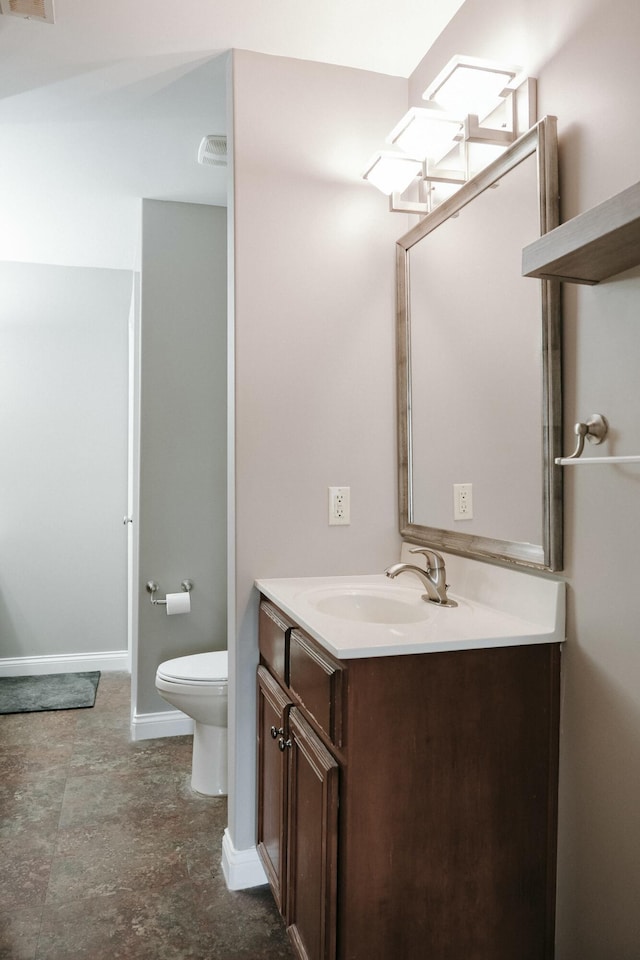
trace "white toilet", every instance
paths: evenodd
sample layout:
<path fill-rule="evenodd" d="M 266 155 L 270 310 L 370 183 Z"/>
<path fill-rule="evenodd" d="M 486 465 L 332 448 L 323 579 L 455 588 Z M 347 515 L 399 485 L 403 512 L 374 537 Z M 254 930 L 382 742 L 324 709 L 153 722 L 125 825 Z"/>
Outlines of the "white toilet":
<path fill-rule="evenodd" d="M 218 651 L 181 657 L 163 662 L 157 669 L 156 686 L 158 692 L 163 699 L 194 719 L 194 728 L 191 784 L 194 790 L 205 795 L 227 795 L 227 718 L 228 656 L 227 651 Z"/>

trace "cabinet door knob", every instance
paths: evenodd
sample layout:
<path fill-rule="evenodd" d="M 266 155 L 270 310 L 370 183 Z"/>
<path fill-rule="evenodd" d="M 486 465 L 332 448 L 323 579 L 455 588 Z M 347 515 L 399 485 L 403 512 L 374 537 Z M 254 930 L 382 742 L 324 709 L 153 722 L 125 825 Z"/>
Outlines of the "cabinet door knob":
<path fill-rule="evenodd" d="M 271 726 L 270 731 L 271 737 L 275 740 L 280 736 L 284 734 L 283 728 L 276 728 L 275 726 Z"/>
<path fill-rule="evenodd" d="M 286 748 L 291 748 L 292 744 L 291 738 L 286 740 L 281 736 L 278 741 L 278 745 L 281 752 L 284 752 Z"/>

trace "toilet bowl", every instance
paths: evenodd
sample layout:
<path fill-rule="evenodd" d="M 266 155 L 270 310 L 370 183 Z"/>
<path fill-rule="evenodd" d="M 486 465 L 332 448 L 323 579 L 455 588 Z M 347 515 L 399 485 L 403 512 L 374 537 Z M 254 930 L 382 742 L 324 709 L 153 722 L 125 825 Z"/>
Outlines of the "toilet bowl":
<path fill-rule="evenodd" d="M 156 672 L 156 689 L 163 699 L 193 719 L 194 725 L 191 785 L 195 791 L 207 795 L 227 795 L 227 710 L 228 658 L 227 651 L 218 651 L 181 657 L 161 663 Z"/>

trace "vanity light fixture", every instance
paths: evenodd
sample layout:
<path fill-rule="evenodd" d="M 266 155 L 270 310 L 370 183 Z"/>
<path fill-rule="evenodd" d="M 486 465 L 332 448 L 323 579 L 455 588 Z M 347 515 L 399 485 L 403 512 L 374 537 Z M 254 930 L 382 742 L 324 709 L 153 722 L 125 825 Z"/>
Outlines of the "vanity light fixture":
<path fill-rule="evenodd" d="M 424 106 L 411 108 L 386 138 L 388 143 L 399 150 L 379 152 L 370 162 L 363 176 L 390 197 L 390 211 L 423 214 L 428 213 L 502 153 L 510 143 L 533 126 L 537 118 L 536 81 L 523 75 L 518 67 L 472 57 L 455 56 L 423 93 Z"/>

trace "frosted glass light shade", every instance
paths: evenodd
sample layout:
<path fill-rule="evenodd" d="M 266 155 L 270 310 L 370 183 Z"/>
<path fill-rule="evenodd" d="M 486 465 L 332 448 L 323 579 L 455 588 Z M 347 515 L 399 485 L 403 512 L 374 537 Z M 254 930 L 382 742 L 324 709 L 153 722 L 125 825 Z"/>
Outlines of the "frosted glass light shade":
<path fill-rule="evenodd" d="M 402 193 L 422 171 L 422 162 L 414 158 L 388 152 L 382 152 L 374 155 L 362 177 L 367 180 L 379 189 L 383 194 L 390 195 L 395 192 Z"/>
<path fill-rule="evenodd" d="M 411 108 L 387 138 L 388 142 L 398 147 L 411 157 L 431 160 L 436 163 L 451 150 L 455 139 L 461 133 L 462 125 L 460 121 L 446 113 L 422 108 Z"/>
<path fill-rule="evenodd" d="M 502 92 L 518 73 L 518 68 L 476 58 L 464 57 L 454 57 L 423 94 L 423 99 L 433 101 L 449 112 L 462 115 L 473 114 L 482 119 L 488 116 L 499 104 Z"/>

